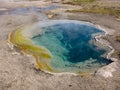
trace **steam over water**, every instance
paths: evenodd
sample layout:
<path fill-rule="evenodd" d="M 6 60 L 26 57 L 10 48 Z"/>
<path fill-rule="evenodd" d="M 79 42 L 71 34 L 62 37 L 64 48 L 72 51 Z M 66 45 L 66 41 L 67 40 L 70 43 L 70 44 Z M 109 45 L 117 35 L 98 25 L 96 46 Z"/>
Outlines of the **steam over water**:
<path fill-rule="evenodd" d="M 41 30 L 45 33 L 34 35 L 31 39 L 34 43 L 34 44 L 38 45 L 43 46 L 51 52 L 52 56 L 50 64 L 54 70 L 55 69 L 58 72 L 74 72 L 89 71 L 93 71 L 97 69 L 102 66 L 109 64 L 111 61 L 108 60 L 102 57 L 102 55 L 106 53 L 108 51 L 95 45 L 94 41 L 96 40 L 94 38 L 95 34 L 100 34 L 105 33 L 95 27 L 86 23 L 77 23 L 73 21 L 68 22 L 63 20 L 63 23 L 58 23 L 51 25 L 48 24 L 50 23 L 45 23 L 49 25 L 46 26 L 43 26 L 37 30 Z"/>

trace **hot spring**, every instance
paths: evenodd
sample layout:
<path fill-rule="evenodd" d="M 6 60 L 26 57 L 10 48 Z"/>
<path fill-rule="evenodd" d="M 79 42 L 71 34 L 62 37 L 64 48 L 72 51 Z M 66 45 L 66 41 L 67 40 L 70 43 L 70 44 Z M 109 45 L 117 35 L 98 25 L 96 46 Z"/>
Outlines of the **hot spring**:
<path fill-rule="evenodd" d="M 51 72 L 59 73 L 63 72 L 76 73 L 78 74 L 82 72 L 92 72 L 103 66 L 104 66 L 112 62 L 104 57 L 102 56 L 107 53 L 107 49 L 103 48 L 95 43 L 96 42 L 95 37 L 95 36 L 100 34 L 104 34 L 105 33 L 101 30 L 97 28 L 92 24 L 86 22 L 70 20 L 49 20 L 47 21 L 41 21 L 35 24 L 25 27 L 19 29 L 13 32 L 10 37 L 10 41 L 14 44 L 21 48 L 25 53 L 33 55 L 36 59 L 37 65 L 41 70 Z"/>

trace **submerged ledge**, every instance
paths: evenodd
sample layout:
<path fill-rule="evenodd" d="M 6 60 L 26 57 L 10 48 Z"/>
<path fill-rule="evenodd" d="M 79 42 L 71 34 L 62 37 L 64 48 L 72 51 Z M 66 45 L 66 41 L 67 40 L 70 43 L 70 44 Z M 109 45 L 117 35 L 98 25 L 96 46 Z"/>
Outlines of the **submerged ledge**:
<path fill-rule="evenodd" d="M 24 27 L 20 28 L 17 30 L 11 33 L 9 39 L 10 42 L 19 47 L 27 54 L 33 55 L 36 59 L 37 66 L 42 70 L 45 71 L 54 73 L 58 72 L 52 68 L 50 64 L 50 60 L 52 57 L 52 55 L 50 51 L 44 47 L 43 46 L 35 45 L 31 39 L 33 37 L 39 34 L 43 34 L 44 32 L 41 31 L 43 30 L 37 30 L 35 33 L 34 29 L 35 30 L 44 26 L 44 27 L 51 26 L 57 24 L 69 22 L 70 23 L 71 21 L 71 23 L 73 22 L 77 24 L 84 24 L 82 25 L 87 24 L 88 26 L 92 26 L 96 27 L 94 25 L 88 22 L 77 21 L 71 20 L 54 20 L 50 21 L 47 21 L 43 23 L 42 21 L 31 26 Z M 80 72 L 75 72 L 75 74 L 82 74 L 83 72 L 84 71 Z M 88 73 L 87 72 L 85 72 L 83 73 Z M 65 73 L 67 72 L 62 72 Z M 89 71 L 88 74 L 89 73 L 90 73 Z"/>

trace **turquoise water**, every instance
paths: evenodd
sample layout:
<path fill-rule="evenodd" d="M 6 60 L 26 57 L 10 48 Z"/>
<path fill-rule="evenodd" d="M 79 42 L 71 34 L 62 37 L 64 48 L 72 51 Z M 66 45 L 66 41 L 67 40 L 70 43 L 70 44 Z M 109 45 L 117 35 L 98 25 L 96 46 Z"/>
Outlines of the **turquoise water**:
<path fill-rule="evenodd" d="M 52 54 L 51 66 L 57 71 L 60 72 L 74 72 L 79 71 L 77 72 L 84 71 L 93 71 L 97 69 L 102 66 L 109 64 L 111 61 L 108 60 L 100 56 L 107 52 L 106 50 L 95 45 L 95 43 L 90 43 L 95 40 L 93 34 L 103 33 L 105 33 L 100 30 L 92 26 L 85 24 L 71 23 L 64 23 L 57 24 L 40 28 L 41 29 L 45 32 L 41 35 L 39 34 L 33 37 L 32 40 L 36 45 L 40 45 L 43 46 L 49 50 Z"/>

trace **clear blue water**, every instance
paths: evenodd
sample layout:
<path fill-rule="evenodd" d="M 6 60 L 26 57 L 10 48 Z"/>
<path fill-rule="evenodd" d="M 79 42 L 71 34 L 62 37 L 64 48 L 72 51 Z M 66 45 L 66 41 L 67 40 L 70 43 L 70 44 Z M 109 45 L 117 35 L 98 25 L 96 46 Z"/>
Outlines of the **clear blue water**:
<path fill-rule="evenodd" d="M 102 66 L 109 64 L 111 61 L 108 60 L 100 56 L 106 53 L 106 50 L 97 46 L 93 43 L 90 42 L 94 40 L 93 34 L 101 33 L 105 33 L 100 30 L 92 26 L 85 24 L 67 23 L 59 23 L 61 24 L 57 24 L 50 26 L 40 28 L 45 32 L 41 35 L 39 34 L 33 37 L 32 40 L 35 44 L 43 46 L 49 50 L 52 54 L 51 66 L 57 70 L 55 71 L 63 72 L 67 72 L 82 71 L 86 70 L 84 71 L 94 70 Z"/>

